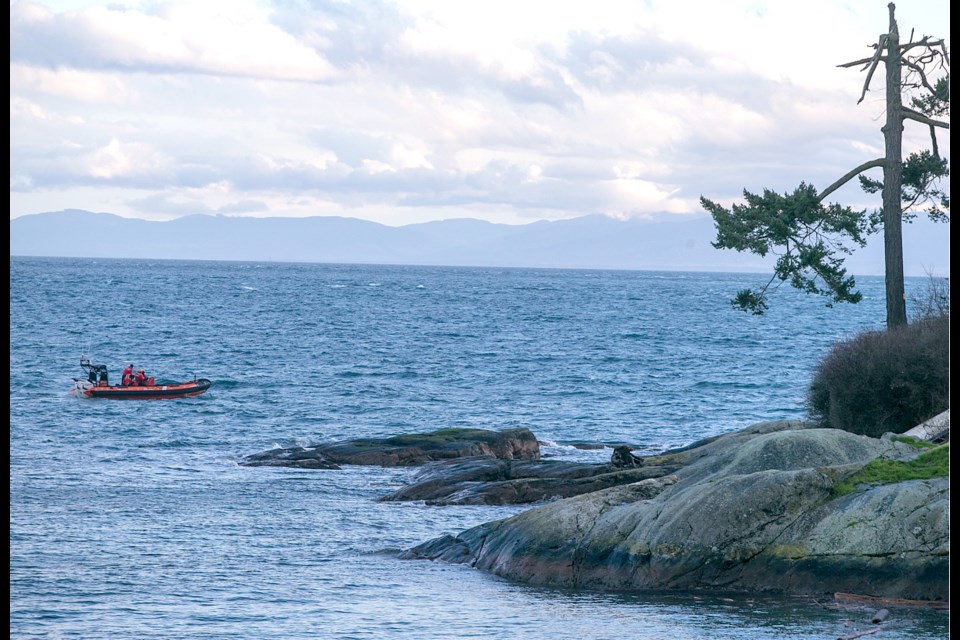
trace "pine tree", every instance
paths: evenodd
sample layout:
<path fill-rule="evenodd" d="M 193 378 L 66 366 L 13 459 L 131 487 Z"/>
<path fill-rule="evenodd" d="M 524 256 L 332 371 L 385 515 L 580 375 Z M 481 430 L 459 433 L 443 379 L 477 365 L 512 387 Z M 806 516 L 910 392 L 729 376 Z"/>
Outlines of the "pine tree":
<path fill-rule="evenodd" d="M 732 301 L 734 306 L 759 315 L 768 309 L 769 295 L 784 282 L 806 292 L 828 297 L 827 307 L 836 302 L 858 303 L 862 298 L 853 276 L 847 274 L 843 257 L 866 245 L 868 235 L 883 229 L 884 235 L 887 328 L 907 324 L 903 269 L 902 222 L 911 220 L 919 209 L 936 221 L 949 222 L 949 197 L 939 183 L 949 176 L 948 161 L 939 155 L 935 129 L 949 127 L 949 87 L 949 55 L 944 41 L 927 36 L 901 44 L 895 16 L 895 4 L 889 3 L 889 32 L 881 34 L 871 57 L 838 65 L 842 67 L 862 66 L 867 73 L 859 103 L 865 98 L 878 65 L 883 62 L 886 72 L 886 119 L 883 129 L 885 156 L 862 163 L 821 192 L 803 181 L 792 193 L 779 194 L 765 189 L 761 196 L 744 190 L 745 204 L 734 204 L 728 209 L 702 196 L 700 202 L 712 215 L 718 232 L 714 247 L 778 256 L 771 279 L 759 290 L 741 290 Z M 869 193 L 882 192 L 882 209 L 869 214 L 836 204 L 823 204 L 826 197 L 857 176 L 863 189 Z M 928 125 L 932 147 L 902 160 L 902 135 L 905 119 Z M 882 182 L 860 174 L 875 167 L 883 170 Z M 903 105 L 903 97 L 910 97 L 910 107 Z"/>

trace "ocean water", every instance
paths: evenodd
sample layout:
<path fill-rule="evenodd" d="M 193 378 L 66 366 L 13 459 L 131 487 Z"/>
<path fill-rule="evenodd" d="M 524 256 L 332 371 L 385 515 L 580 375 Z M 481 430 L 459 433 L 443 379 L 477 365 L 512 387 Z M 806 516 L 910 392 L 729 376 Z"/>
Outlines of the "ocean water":
<path fill-rule="evenodd" d="M 804 418 L 804 392 L 816 364 L 834 342 L 883 325 L 883 279 L 860 278 L 864 302 L 827 309 L 821 300 L 783 288 L 765 317 L 736 312 L 727 302 L 737 289 L 763 284 L 764 275 L 607 271 L 13 258 L 10 273 L 10 638 L 318 639 L 460 638 L 824 639 L 869 629 L 871 610 L 831 610 L 811 598 L 705 593 L 608 593 L 541 589 L 505 581 L 464 566 L 396 559 L 396 552 L 435 537 L 520 512 L 529 506 L 440 507 L 376 501 L 408 481 L 415 470 L 349 466 L 338 472 L 239 467 L 242 457 L 274 447 L 456 427 L 530 428 L 544 444 L 543 455 L 594 462 L 609 459 L 610 449 L 576 449 L 572 443 L 630 443 L 648 454 L 769 419 Z M 209 377 L 214 387 L 200 398 L 131 402 L 77 399 L 68 393 L 82 353 L 110 366 L 112 380 L 131 362 L 163 381 Z M 943 611 L 896 609 L 877 639 L 947 638 L 949 616 Z M 908 278 L 908 291 L 920 290 L 925 281 Z"/>

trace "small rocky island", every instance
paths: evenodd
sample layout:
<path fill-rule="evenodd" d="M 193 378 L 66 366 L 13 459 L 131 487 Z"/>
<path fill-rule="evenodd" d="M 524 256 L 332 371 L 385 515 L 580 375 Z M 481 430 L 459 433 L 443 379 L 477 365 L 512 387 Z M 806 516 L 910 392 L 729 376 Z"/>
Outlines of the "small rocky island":
<path fill-rule="evenodd" d="M 531 431 L 524 428 L 497 431 L 450 428 L 423 434 L 407 434 L 378 439 L 370 438 L 349 440 L 323 444 L 313 447 L 276 448 L 247 456 L 240 464 L 244 466 L 275 466 L 320 469 L 339 469 L 340 465 L 413 466 L 421 465 L 431 461 L 461 458 L 467 456 L 481 456 L 502 459 L 538 459 L 540 455 L 539 443 Z"/>
<path fill-rule="evenodd" d="M 402 558 L 464 563 L 499 576 L 536 585 L 605 590 L 695 590 L 758 591 L 819 596 L 845 593 L 943 603 L 949 600 L 949 478 L 918 474 L 923 479 L 878 480 L 863 472 L 878 464 L 922 467 L 930 456 L 947 456 L 949 445 L 936 447 L 920 439 L 890 435 L 874 438 L 796 421 L 763 423 L 652 456 L 637 457 L 618 447 L 608 465 L 541 460 L 536 439 L 526 428 L 498 432 L 448 429 L 428 434 L 336 443 L 311 448 L 277 449 L 247 457 L 241 464 L 333 468 L 340 464 L 424 465 L 411 484 L 381 500 L 422 500 L 430 504 L 537 504 L 521 514 L 427 541 L 400 554 Z"/>

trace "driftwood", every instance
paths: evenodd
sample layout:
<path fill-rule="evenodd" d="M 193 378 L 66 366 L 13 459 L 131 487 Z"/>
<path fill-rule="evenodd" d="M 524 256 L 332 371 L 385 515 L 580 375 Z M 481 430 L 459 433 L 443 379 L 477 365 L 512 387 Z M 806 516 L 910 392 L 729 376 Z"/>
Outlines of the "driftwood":
<path fill-rule="evenodd" d="M 840 636 L 837 640 L 853 640 L 864 636 L 873 634 L 879 631 L 881 627 L 876 627 L 871 629 L 855 633 L 850 635 Z"/>
<path fill-rule="evenodd" d="M 879 609 L 875 614 L 871 620 L 872 623 L 877 624 L 883 622 L 889 615 L 889 610 L 885 609 Z"/>
<path fill-rule="evenodd" d="M 937 442 L 945 437 L 949 439 L 950 421 L 950 412 L 948 408 L 947 410 L 943 412 L 903 433 L 902 435 L 908 436 L 931 442 Z"/>
<path fill-rule="evenodd" d="M 839 592 L 834 594 L 834 599 L 838 602 L 844 602 L 866 604 L 881 604 L 889 606 L 920 607 L 939 609 L 949 609 L 949 601 L 935 601 L 913 600 L 844 593 Z"/>

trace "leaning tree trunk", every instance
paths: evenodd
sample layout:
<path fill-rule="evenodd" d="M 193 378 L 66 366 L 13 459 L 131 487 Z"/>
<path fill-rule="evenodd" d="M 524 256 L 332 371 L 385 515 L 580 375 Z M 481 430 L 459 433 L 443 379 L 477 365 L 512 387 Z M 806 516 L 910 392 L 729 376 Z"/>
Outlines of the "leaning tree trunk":
<path fill-rule="evenodd" d="M 882 129 L 885 142 L 884 178 L 882 195 L 884 230 L 886 301 L 886 320 L 888 329 L 907 325 L 903 266 L 901 183 L 902 179 L 902 142 L 903 120 L 901 88 L 901 65 L 898 30 L 894 15 L 894 3 L 889 3 L 890 28 L 886 41 L 887 54 L 886 65 L 886 123 Z"/>

